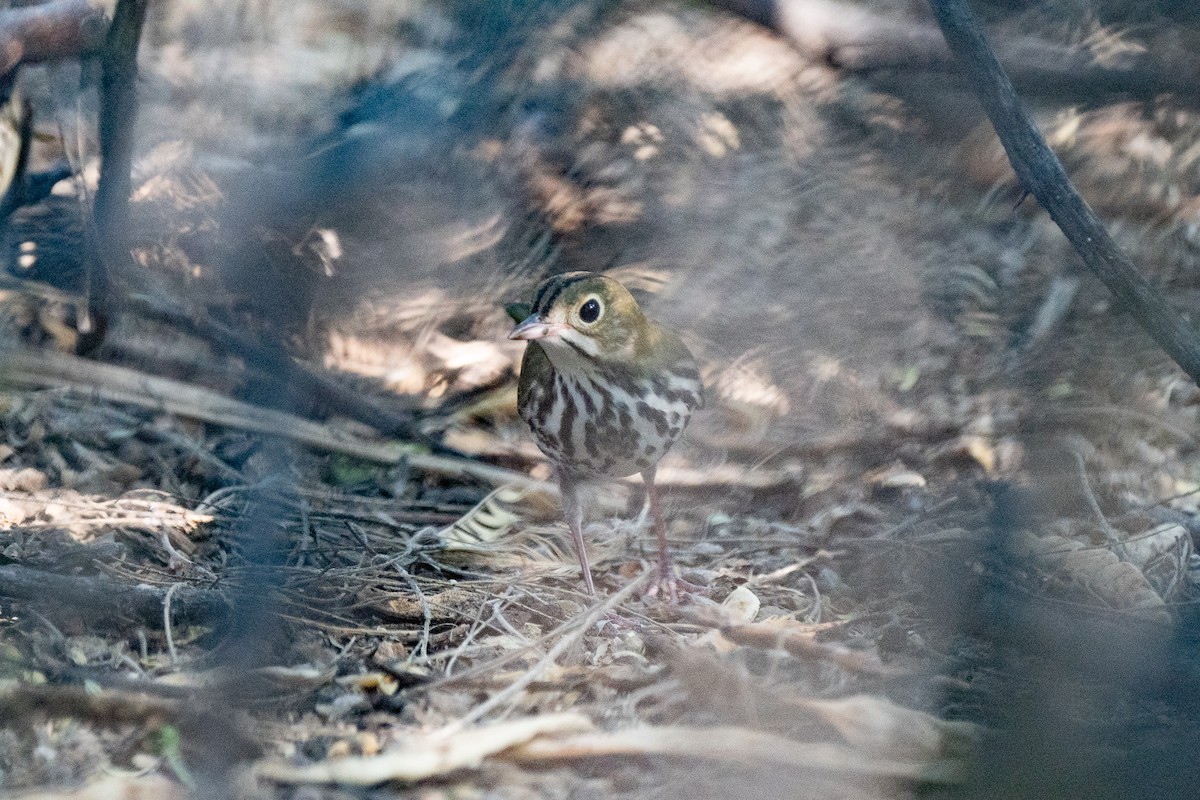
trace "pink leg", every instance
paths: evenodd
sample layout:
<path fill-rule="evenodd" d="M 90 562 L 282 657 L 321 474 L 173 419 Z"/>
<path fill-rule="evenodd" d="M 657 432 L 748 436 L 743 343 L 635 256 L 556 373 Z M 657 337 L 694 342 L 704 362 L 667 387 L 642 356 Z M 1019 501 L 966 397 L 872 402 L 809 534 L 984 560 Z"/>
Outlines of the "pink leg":
<path fill-rule="evenodd" d="M 565 475 L 559 476 L 564 514 L 576 548 L 586 589 L 590 596 L 596 595 L 582 532 L 582 524 L 583 520 L 582 509 L 577 490 L 573 480 Z"/>
<path fill-rule="evenodd" d="M 647 593 L 652 596 L 663 589 L 671 603 L 676 603 L 678 599 L 676 580 L 672 561 L 669 551 L 665 524 L 662 516 L 657 487 L 654 482 L 657 469 L 652 466 L 642 472 L 650 505 L 650 513 L 658 544 L 658 574 L 656 582 Z"/>

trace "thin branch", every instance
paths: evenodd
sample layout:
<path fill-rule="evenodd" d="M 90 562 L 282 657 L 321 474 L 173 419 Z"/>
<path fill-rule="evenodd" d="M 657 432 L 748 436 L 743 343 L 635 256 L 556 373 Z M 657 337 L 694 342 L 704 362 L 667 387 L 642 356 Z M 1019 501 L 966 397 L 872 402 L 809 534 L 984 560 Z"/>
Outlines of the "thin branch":
<path fill-rule="evenodd" d="M 100 173 L 93 208 L 93 218 L 98 241 L 97 253 L 88 262 L 87 310 L 95 315 L 96 319 L 86 318 L 80 332 L 97 332 L 93 338 L 103 337 L 110 300 L 109 292 L 111 266 L 128 259 L 128 202 L 131 191 L 131 173 L 137 105 L 137 56 L 148 0 L 119 0 L 100 55 L 99 124 Z"/>
<path fill-rule="evenodd" d="M 1061 162 L 1045 142 L 1022 105 L 1008 77 L 995 56 L 966 0 L 929 0 L 948 44 L 963 66 L 1002 143 L 1022 186 L 1039 201 L 1070 241 L 1087 266 L 1101 280 L 1132 316 L 1194 381 L 1200 382 L 1200 341 L 1181 315 L 1169 306 L 1161 293 L 1140 275 L 1126 255 L 1122 253 L 1096 215 L 1073 186 Z"/>
<path fill-rule="evenodd" d="M 133 405 L 224 426 L 278 437 L 330 452 L 340 453 L 371 462 L 385 464 L 405 463 L 417 470 L 457 478 L 468 477 L 495 485 L 510 484 L 531 491 L 557 496 L 557 488 L 522 473 L 464 458 L 411 452 L 411 447 L 403 443 L 363 439 L 339 429 L 276 410 L 240 402 L 207 389 L 117 366 L 54 352 L 0 347 L 0 383 L 13 386 L 40 388 L 56 387 L 75 391 L 96 400 Z"/>
<path fill-rule="evenodd" d="M 127 206 L 131 188 L 131 166 L 133 150 L 133 133 L 137 112 L 137 54 L 148 0 L 119 0 L 101 54 L 99 133 L 101 161 L 99 183 L 95 201 L 94 214 L 105 248 L 118 248 L 125 237 Z"/>
<path fill-rule="evenodd" d="M 624 588 L 597 605 L 584 615 L 575 629 L 562 637 L 548 652 L 511 684 L 468 711 L 460 718 L 443 729 L 448 733 L 456 732 L 473 722 L 478 721 L 492 711 L 513 700 L 531 683 L 538 678 L 603 617 L 615 609 L 645 583 L 645 576 L 632 581 Z"/>
<path fill-rule="evenodd" d="M 170 593 L 172 621 L 177 625 L 216 624 L 227 618 L 230 609 L 223 596 L 214 590 L 177 585 L 169 590 L 143 584 L 131 585 L 103 576 L 69 576 L 32 569 L 21 565 L 0 565 L 0 598 L 41 604 L 50 603 L 70 608 L 72 613 L 91 622 L 110 620 L 131 620 L 146 627 L 160 628 L 164 620 L 164 605 Z"/>

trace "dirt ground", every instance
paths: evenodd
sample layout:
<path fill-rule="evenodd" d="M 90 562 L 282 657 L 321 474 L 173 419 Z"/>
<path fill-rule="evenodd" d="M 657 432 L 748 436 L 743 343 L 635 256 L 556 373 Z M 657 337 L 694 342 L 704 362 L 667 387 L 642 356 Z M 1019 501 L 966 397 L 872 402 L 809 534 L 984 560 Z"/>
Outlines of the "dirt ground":
<path fill-rule="evenodd" d="M 0 449 L 0 796 L 22 798 L 704 798 L 1095 797 L 1182 796 L 1194 779 L 1197 491 L 1197 389 L 1114 304 L 1032 199 L 1023 199 L 983 116 L 963 85 L 918 71 L 852 75 L 793 40 L 703 4 L 629 2 L 176 2 L 154 5 L 143 37 L 129 261 L 111 265 L 115 307 L 100 346 L 76 356 L 91 238 L 81 210 L 95 190 L 94 79 L 71 63 L 24 71 L 38 135 L 33 168 L 66 158 L 77 173 L 44 201 L 16 212 L 4 237 L 11 281 L 1 286 Z M 586 596 L 547 466 L 515 412 L 520 352 L 504 310 L 550 273 L 606 270 L 630 286 L 651 315 L 680 333 L 701 362 L 708 404 L 660 467 L 672 548 L 692 593 L 675 606 L 640 591 L 655 552 L 636 481 L 594 487 L 587 540 L 600 597 Z M 1066 97 L 1028 98 L 1050 141 L 1139 267 L 1189 316 L 1197 301 L 1197 116 L 1185 98 Z M 981 3 L 994 37 L 1034 36 L 1117 63 L 1129 53 L 1184 58 L 1200 27 L 1182 6 Z M 855 9 L 927 26 L 922 4 L 862 4 Z M 216 324 L 287 355 L 267 358 L 214 335 Z M 404 425 L 390 429 L 348 409 L 364 397 Z"/>

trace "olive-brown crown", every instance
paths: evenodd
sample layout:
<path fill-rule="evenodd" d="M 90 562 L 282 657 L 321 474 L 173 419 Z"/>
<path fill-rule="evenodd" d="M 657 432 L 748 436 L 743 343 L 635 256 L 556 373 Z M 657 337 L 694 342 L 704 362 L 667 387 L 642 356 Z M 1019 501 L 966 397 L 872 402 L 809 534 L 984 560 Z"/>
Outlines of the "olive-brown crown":
<path fill-rule="evenodd" d="M 543 283 L 535 294 L 532 312 L 548 325 L 566 325 L 558 337 L 568 346 L 573 344 L 596 358 L 637 358 L 648 345 L 654 331 L 631 293 L 618 281 L 600 274 L 588 272 L 572 272 L 552 277 Z"/>

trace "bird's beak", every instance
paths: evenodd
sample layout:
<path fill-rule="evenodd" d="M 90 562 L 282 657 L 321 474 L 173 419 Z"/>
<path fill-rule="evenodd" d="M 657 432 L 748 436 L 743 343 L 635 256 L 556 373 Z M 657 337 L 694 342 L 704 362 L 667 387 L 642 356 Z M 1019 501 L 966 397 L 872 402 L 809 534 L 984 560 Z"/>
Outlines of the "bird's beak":
<path fill-rule="evenodd" d="M 536 314 L 532 314 L 522 321 L 510 333 L 508 339 L 513 340 L 536 340 L 557 335 L 568 326 L 560 323 L 546 323 Z"/>

